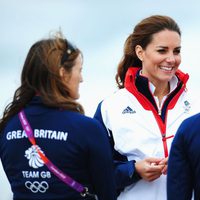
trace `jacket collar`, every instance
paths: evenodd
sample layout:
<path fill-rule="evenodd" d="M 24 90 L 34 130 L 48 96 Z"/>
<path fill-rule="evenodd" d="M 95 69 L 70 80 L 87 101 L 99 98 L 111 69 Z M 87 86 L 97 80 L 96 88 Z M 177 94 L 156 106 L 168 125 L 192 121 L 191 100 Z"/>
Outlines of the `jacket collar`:
<path fill-rule="evenodd" d="M 136 81 L 134 81 L 135 79 L 137 74 L 140 74 L 138 73 L 141 69 L 141 67 L 129 67 L 129 68 L 126 73 L 125 82 L 125 88 L 129 87 L 130 83 L 131 85 L 136 83 L 133 83 Z M 186 87 L 186 84 L 189 78 L 189 75 L 187 73 L 183 73 L 182 71 L 178 69 L 175 74 L 179 80 L 183 83 L 183 86 Z M 148 81 L 148 80 L 149 79 L 145 80 Z"/>

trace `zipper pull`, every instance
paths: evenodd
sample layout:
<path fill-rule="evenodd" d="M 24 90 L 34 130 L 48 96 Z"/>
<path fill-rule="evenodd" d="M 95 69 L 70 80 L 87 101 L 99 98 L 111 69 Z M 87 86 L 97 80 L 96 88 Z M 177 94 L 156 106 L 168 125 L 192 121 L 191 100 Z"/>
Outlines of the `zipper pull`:
<path fill-rule="evenodd" d="M 158 115 L 162 116 L 161 115 L 161 108 L 158 108 Z"/>

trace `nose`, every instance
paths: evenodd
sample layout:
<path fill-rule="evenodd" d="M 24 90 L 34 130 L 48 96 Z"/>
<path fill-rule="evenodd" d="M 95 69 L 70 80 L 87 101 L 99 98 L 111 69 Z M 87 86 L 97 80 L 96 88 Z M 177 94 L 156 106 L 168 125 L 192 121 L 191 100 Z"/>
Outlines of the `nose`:
<path fill-rule="evenodd" d="M 166 61 L 170 63 L 174 63 L 176 60 L 175 55 L 172 53 L 171 53 L 167 56 Z"/>

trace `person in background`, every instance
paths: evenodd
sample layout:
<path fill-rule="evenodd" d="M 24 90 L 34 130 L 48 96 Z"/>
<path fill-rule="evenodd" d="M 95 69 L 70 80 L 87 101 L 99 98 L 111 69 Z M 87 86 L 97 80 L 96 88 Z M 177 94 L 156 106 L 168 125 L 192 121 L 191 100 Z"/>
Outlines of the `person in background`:
<path fill-rule="evenodd" d="M 168 200 L 177 200 L 177 196 L 179 200 L 190 200 L 194 197 L 194 200 L 200 200 L 200 113 L 195 115 L 188 118 L 183 121 L 178 130 L 172 143 L 171 149 L 170 151 L 168 165 L 167 188 L 167 194 Z"/>
<path fill-rule="evenodd" d="M 113 156 L 115 163 L 115 173 L 119 200 L 137 200 L 141 199 L 156 200 L 166 200 L 166 178 L 168 158 L 168 154 L 174 134 L 182 121 L 193 113 L 193 107 L 188 94 L 186 87 L 189 75 L 178 69 L 181 62 L 181 32 L 177 23 L 170 16 L 156 15 L 152 15 L 142 20 L 135 26 L 133 31 L 128 37 L 125 42 L 124 49 L 124 53 L 117 69 L 116 80 L 119 89 L 113 94 L 106 98 L 99 104 L 95 113 L 94 117 L 100 121 L 108 132 L 110 137 L 110 142 L 113 149 Z"/>
<path fill-rule="evenodd" d="M 59 31 L 52 37 L 38 41 L 30 48 L 23 67 L 21 77 L 21 84 L 15 92 L 13 100 L 6 108 L 0 121 L 0 156 L 4 170 L 10 183 L 14 200 L 72 200 L 83 199 L 116 200 L 116 191 L 114 178 L 112 154 L 107 134 L 101 124 L 96 120 L 85 116 L 83 107 L 76 101 L 79 97 L 79 84 L 83 81 L 82 74 L 83 56 L 80 50 L 65 39 L 61 31 Z"/>

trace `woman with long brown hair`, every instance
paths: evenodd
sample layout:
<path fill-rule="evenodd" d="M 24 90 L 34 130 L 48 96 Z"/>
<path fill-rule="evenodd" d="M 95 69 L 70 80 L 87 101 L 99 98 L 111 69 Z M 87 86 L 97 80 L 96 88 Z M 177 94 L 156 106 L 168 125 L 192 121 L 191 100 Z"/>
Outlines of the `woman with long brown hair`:
<path fill-rule="evenodd" d="M 115 200 L 115 186 L 113 174 L 113 164 L 107 134 L 99 122 L 91 118 L 85 116 L 83 108 L 77 101 L 79 97 L 79 84 L 83 81 L 82 74 L 83 57 L 81 51 L 64 38 L 60 31 L 54 37 L 36 42 L 30 49 L 24 64 L 21 76 L 21 85 L 16 91 L 12 102 L 7 106 L 0 122 L 0 157 L 6 174 L 10 183 L 14 200 L 71 200 L 84 199 Z"/>
<path fill-rule="evenodd" d="M 180 123 L 187 117 L 192 114 L 192 107 L 187 94 L 186 85 L 189 76 L 178 69 L 181 62 L 181 32 L 179 26 L 171 17 L 159 15 L 153 15 L 142 20 L 135 26 L 133 31 L 128 37 L 125 42 L 124 49 L 124 53 L 117 69 L 116 80 L 119 90 L 109 97 L 103 100 L 97 109 L 95 117 L 104 124 L 109 133 L 114 155 L 117 185 L 119 193 L 118 200 L 166 200 L 166 179 L 168 155 L 173 137 Z"/>

